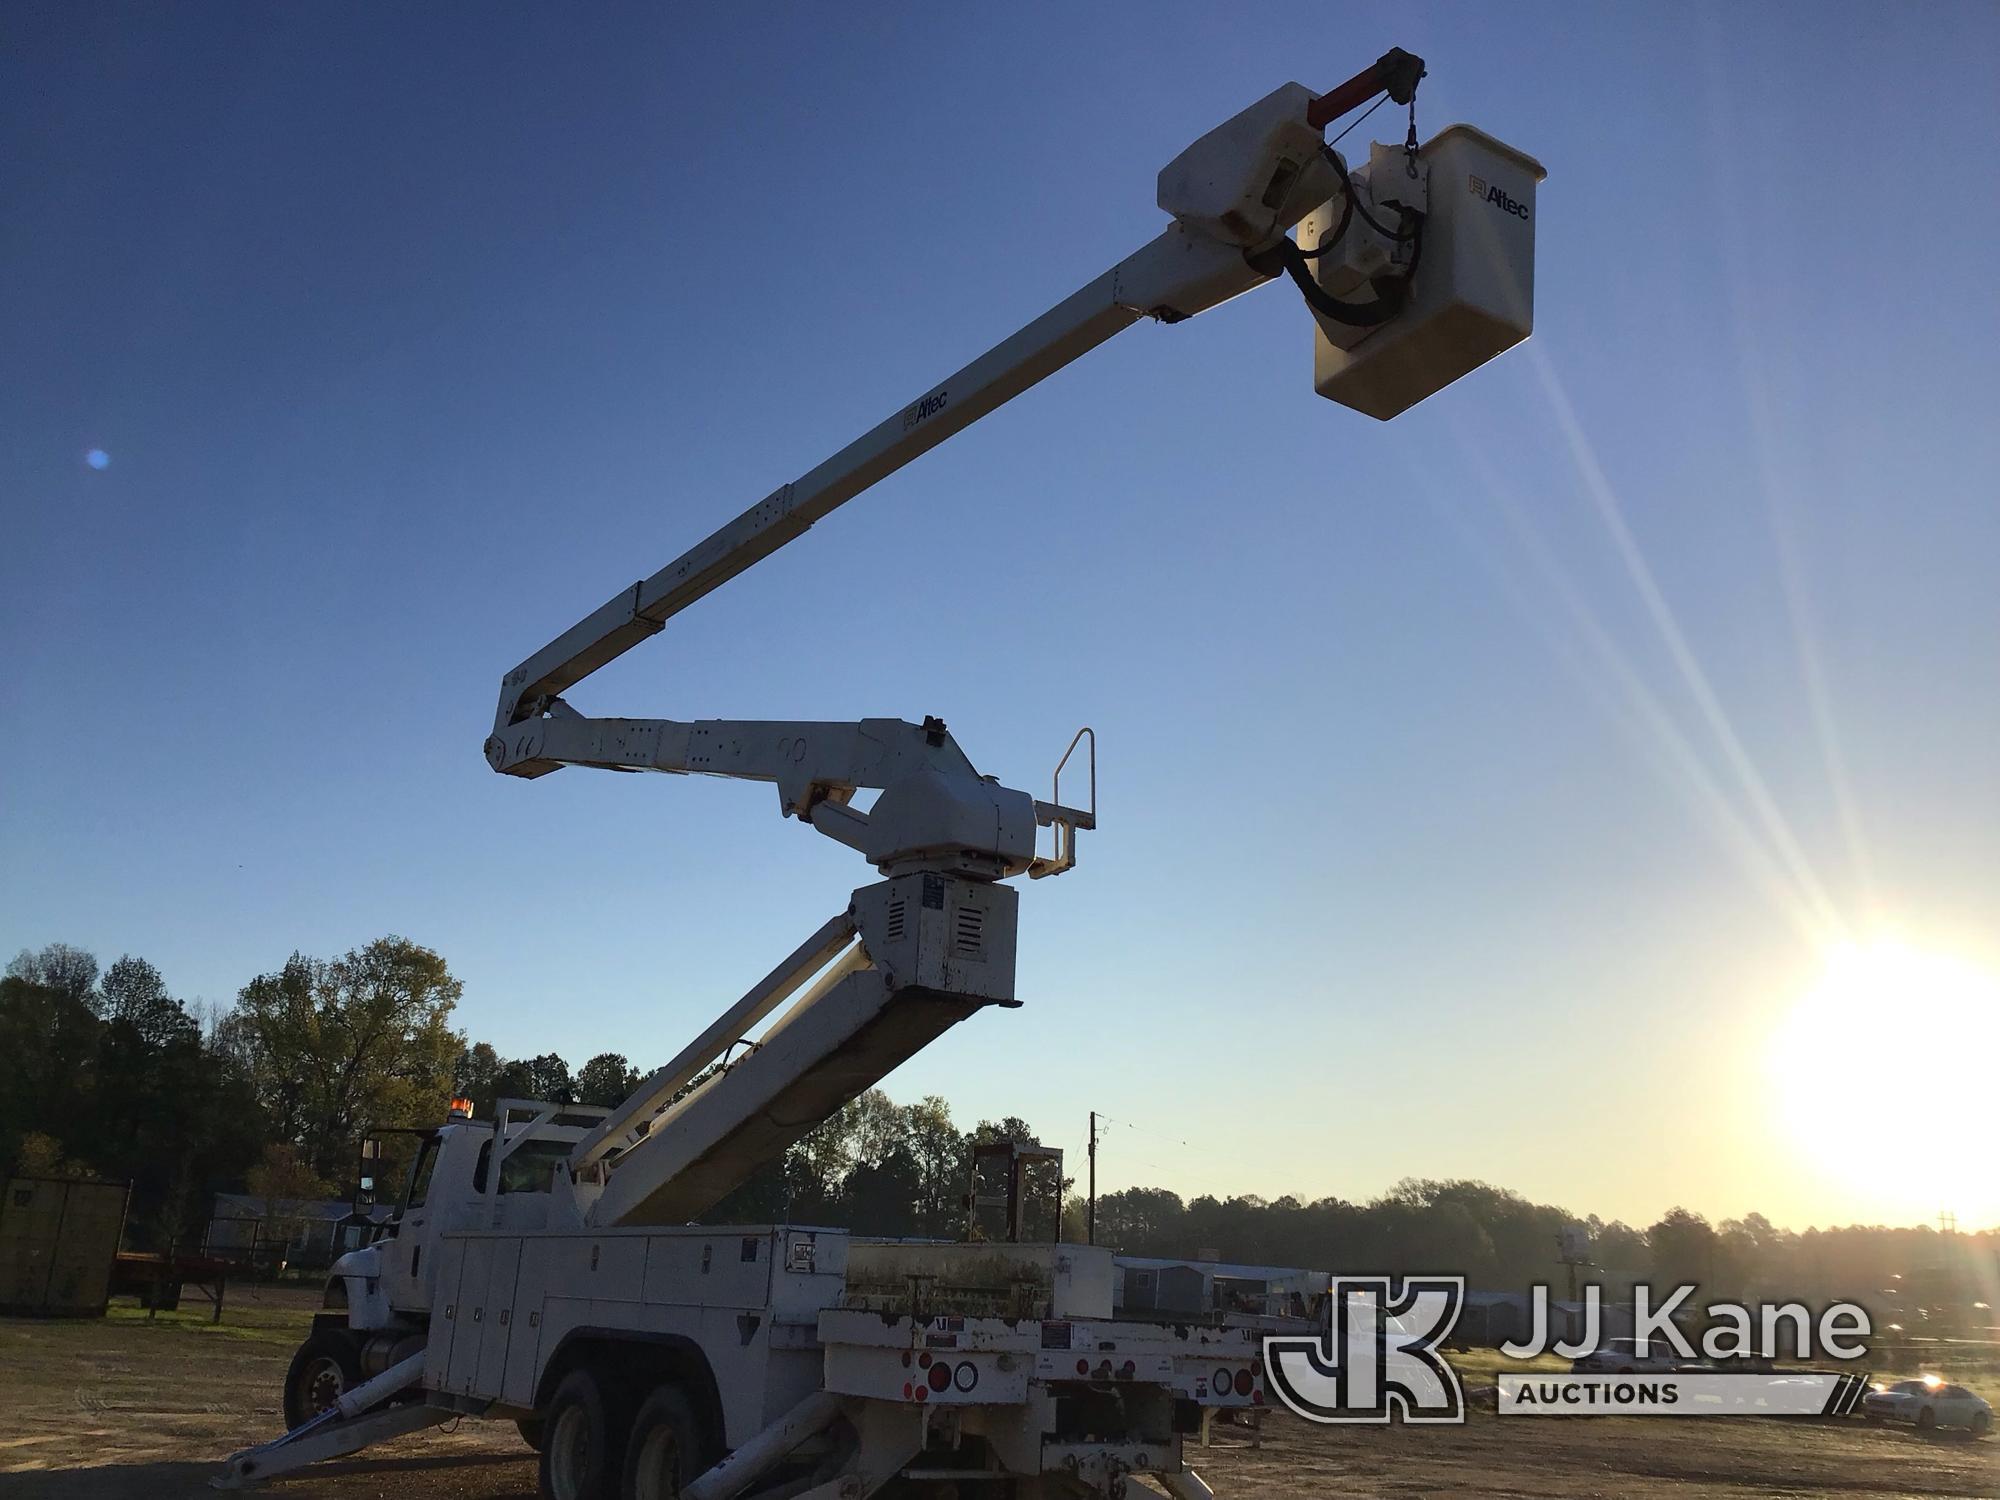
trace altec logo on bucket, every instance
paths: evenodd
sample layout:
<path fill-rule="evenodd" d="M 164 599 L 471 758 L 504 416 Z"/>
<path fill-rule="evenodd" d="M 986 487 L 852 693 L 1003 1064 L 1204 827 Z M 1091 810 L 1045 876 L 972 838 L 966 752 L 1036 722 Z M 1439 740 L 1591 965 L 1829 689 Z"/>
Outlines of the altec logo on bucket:
<path fill-rule="evenodd" d="M 1482 178 L 1476 175 L 1468 175 L 1468 185 L 1471 196 L 1496 206 L 1505 212 L 1525 220 L 1529 217 L 1527 206 L 1523 201 L 1514 199 L 1497 185 L 1490 185 Z"/>

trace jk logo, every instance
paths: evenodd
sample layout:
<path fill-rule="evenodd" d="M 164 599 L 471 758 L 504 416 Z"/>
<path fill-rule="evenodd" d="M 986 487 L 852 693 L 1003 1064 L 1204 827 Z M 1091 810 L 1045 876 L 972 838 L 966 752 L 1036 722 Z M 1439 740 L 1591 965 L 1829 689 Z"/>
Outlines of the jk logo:
<path fill-rule="evenodd" d="M 1268 1381 L 1288 1408 L 1311 1421 L 1323 1423 L 1460 1423 L 1464 1421 L 1463 1393 L 1456 1373 L 1435 1351 L 1455 1325 L 1464 1299 L 1464 1277 L 1412 1276 L 1396 1281 L 1386 1277 L 1335 1277 L 1332 1283 L 1324 1337 L 1272 1336 L 1263 1340 Z"/>

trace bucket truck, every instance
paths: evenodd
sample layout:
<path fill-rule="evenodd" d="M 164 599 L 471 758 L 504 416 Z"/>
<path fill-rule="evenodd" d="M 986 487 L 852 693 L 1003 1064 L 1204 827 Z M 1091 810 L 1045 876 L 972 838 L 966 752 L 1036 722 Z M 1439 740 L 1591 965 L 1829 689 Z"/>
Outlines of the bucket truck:
<path fill-rule="evenodd" d="M 1217 1325 L 1113 1319 L 1111 1251 L 1076 1244 L 870 1242 L 832 1229 L 694 1223 L 755 1171 L 947 1030 L 988 1008 L 1015 1008 L 1016 878 L 1064 874 L 1095 819 L 1095 736 L 1078 733 L 1045 800 L 981 774 L 940 721 L 687 721 L 589 716 L 567 697 L 585 677 L 881 479 L 1137 321 L 1183 321 L 1281 276 L 1296 283 L 1314 316 L 1319 392 L 1382 419 L 1397 414 L 1529 334 L 1536 162 L 1465 125 L 1384 147 L 1355 167 L 1323 140 L 1328 123 L 1381 95 L 1411 105 L 1424 64 L 1397 49 L 1328 95 L 1287 83 L 1194 143 L 1158 175 L 1158 202 L 1170 221 L 1150 242 L 794 482 L 782 486 L 665 567 L 628 587 L 505 675 L 485 755 L 495 772 L 530 780 L 573 766 L 764 781 L 776 789 L 780 813 L 859 853 L 878 875 L 614 1110 L 502 1099 L 489 1122 L 454 1116 L 424 1142 L 386 1238 L 341 1259 L 286 1385 L 287 1434 L 233 1456 L 218 1482 L 241 1486 L 463 1415 L 513 1420 L 539 1452 L 541 1493 L 556 1500 L 689 1496 L 692 1500 L 861 1499 L 894 1482 L 921 1490 L 1003 1479 L 1021 1496 L 1124 1495 L 1129 1477 L 1149 1474 L 1181 1498 L 1208 1494 L 1182 1461 L 1181 1440 L 1216 1409 L 1262 1404 L 1264 1383 L 1254 1334 Z"/>

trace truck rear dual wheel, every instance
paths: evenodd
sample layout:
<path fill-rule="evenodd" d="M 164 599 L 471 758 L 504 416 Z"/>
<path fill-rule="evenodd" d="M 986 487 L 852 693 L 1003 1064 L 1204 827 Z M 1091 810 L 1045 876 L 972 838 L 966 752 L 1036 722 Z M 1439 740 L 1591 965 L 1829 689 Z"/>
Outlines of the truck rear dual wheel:
<path fill-rule="evenodd" d="M 558 1385 L 542 1420 L 539 1473 L 541 1500 L 613 1500 L 622 1456 L 619 1426 L 615 1424 L 599 1380 L 586 1368 L 567 1373 Z"/>
<path fill-rule="evenodd" d="M 561 1380 L 541 1422 L 540 1490 L 543 1500 L 671 1500 L 704 1469 L 702 1434 L 685 1397 L 671 1384 L 654 1389 L 628 1420 L 616 1396 L 618 1382 L 579 1368 Z"/>
<path fill-rule="evenodd" d="M 627 1445 L 620 1500 L 672 1500 L 707 1467 L 701 1459 L 701 1434 L 688 1402 L 676 1387 L 663 1386 L 654 1390 L 635 1414 Z"/>

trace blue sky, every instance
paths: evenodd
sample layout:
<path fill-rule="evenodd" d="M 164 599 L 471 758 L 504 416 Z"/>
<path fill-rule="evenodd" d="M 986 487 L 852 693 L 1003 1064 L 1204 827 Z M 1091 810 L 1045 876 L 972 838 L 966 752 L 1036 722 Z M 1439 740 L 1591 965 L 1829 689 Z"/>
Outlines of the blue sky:
<path fill-rule="evenodd" d="M 1841 938 L 1881 931 L 1988 966 L 2000 945 L 2000 511 L 1995 508 L 1999 204 L 1981 154 L 2000 130 L 1991 7 L 1266 7 L 506 8 L 16 8 L 0 70 L 7 185 L 0 223 L 0 635 L 11 671 L 0 807 L 0 949 L 60 940 L 153 958 L 178 992 L 219 1003 L 295 949 L 330 954 L 395 930 L 441 950 L 467 985 L 459 1022 L 506 1052 L 663 1059 L 870 877 L 850 853 L 777 816 L 767 788 L 569 772 L 530 784 L 491 775 L 480 756 L 500 675 L 538 645 L 1155 234 L 1154 175 L 1184 144 L 1284 80 L 1325 89 L 1396 43 L 1428 58 L 1420 127 L 1469 120 L 1544 160 L 1534 342 L 1387 426 L 1313 395 L 1310 322 L 1289 288 L 1268 288 L 1180 327 L 1141 325 L 873 491 L 577 691 L 586 712 L 683 717 L 944 717 L 980 768 L 1035 789 L 1079 722 L 1099 729 L 1102 824 L 1073 875 L 1025 892 L 1020 1011 L 982 1015 L 891 1077 L 892 1094 L 945 1093 L 962 1119 L 1017 1113 L 1076 1151 L 1092 1106 L 1112 1117 L 1103 1183 L 1364 1198 L 1404 1175 L 1479 1176 L 1576 1209 L 1648 1221 L 1671 1204 L 1805 1223 L 2000 1213 L 2000 1203 L 1938 1203 L 1771 1135 L 1769 1039 Z M 1804 1084 L 1836 1119 L 1932 1106 L 1858 1034 L 1848 1070 Z M 1903 997 L 1883 1029 L 1921 1033 L 1921 997 Z"/>

